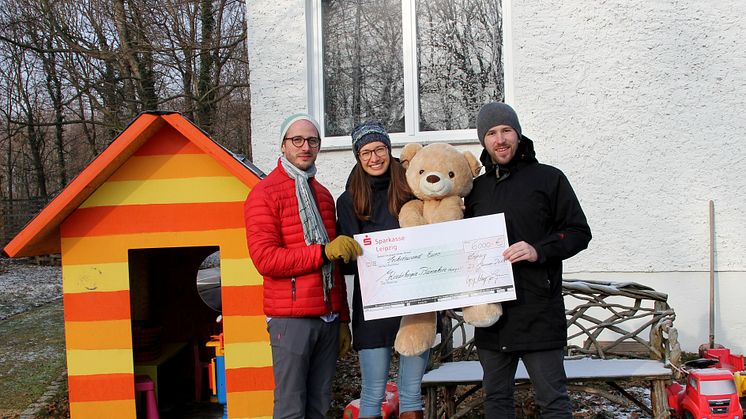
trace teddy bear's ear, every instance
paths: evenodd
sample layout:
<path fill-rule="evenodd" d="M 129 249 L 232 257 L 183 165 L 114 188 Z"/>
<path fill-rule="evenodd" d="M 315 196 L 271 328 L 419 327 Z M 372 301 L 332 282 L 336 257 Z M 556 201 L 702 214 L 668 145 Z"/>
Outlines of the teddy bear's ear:
<path fill-rule="evenodd" d="M 480 171 L 482 167 L 480 163 L 476 157 L 469 151 L 464 151 L 464 156 L 469 164 L 470 170 L 473 176 L 474 177 L 478 176 Z"/>
<path fill-rule="evenodd" d="M 405 145 L 400 154 L 400 161 L 403 167 L 407 169 L 412 158 L 417 152 L 423 148 L 422 144 L 416 143 L 410 143 Z"/>

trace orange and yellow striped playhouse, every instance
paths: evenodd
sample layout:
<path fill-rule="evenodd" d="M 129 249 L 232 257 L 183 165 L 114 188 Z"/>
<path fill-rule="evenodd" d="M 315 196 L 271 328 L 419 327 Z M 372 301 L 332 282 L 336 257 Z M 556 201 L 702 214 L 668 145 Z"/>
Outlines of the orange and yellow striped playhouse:
<path fill-rule="evenodd" d="M 230 418 L 268 418 L 272 416 L 273 384 L 270 347 L 262 307 L 262 280 L 249 258 L 245 238 L 242 202 L 264 174 L 250 163 L 242 163 L 178 113 L 142 113 L 2 250 L 11 257 L 61 253 L 70 410 L 72 418 L 136 418 L 134 375 L 137 365 L 133 357 L 133 321 L 150 321 L 161 325 L 163 342 L 200 342 L 186 348 L 200 348 L 216 327 L 216 313 L 202 303 L 196 291 L 196 273 L 203 258 L 219 249 L 226 373 L 227 411 Z M 158 391 L 164 395 L 184 381 L 181 377 L 164 378 Z M 177 374 L 191 367 L 176 368 Z"/>

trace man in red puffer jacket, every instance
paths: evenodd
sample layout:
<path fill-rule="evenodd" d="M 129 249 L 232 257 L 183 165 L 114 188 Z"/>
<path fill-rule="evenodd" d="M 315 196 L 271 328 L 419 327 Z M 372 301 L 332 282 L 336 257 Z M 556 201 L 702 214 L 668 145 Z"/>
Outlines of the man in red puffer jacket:
<path fill-rule="evenodd" d="M 286 118 L 281 127 L 281 155 L 277 167 L 251 191 L 244 205 L 248 250 L 255 266 L 264 279 L 264 311 L 267 318 L 272 354 L 275 386 L 273 418 L 324 418 L 331 402 L 331 385 L 335 370 L 337 356 L 343 355 L 350 347 L 349 315 L 344 278 L 334 262 L 341 259 L 346 263 L 363 253 L 358 244 L 348 236 L 336 236 L 334 201 L 329 191 L 315 179 L 315 161 L 321 146 L 317 121 L 305 114 L 295 114 Z"/>

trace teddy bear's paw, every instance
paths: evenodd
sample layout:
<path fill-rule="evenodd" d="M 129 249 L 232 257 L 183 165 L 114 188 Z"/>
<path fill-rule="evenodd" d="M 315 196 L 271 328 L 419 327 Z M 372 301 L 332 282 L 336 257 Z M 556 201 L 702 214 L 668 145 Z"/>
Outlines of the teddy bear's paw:
<path fill-rule="evenodd" d="M 406 203 L 401 209 L 398 216 L 400 225 L 402 227 L 409 227 L 427 224 L 427 222 L 423 216 L 424 203 L 419 200 L 413 200 Z"/>
<path fill-rule="evenodd" d="M 491 326 L 497 322 L 502 314 L 502 306 L 498 303 L 492 303 L 488 304 L 484 304 L 463 308 L 463 317 L 465 322 L 475 327 L 487 327 Z"/>
<path fill-rule="evenodd" d="M 400 227 L 412 227 L 417 226 L 424 225 L 428 224 L 427 220 L 421 215 L 417 214 L 408 214 L 406 215 L 399 215 L 399 221 Z"/>
<path fill-rule="evenodd" d="M 435 341 L 436 329 L 436 313 L 430 312 L 403 316 L 400 325 L 395 341 L 394 346 L 397 352 L 405 356 L 416 356 L 421 354 L 433 346 Z"/>
<path fill-rule="evenodd" d="M 418 356 L 428 350 L 434 343 L 435 337 L 433 332 L 432 337 L 425 335 L 415 335 L 403 333 L 400 330 L 397 334 L 394 345 L 395 350 L 401 355 L 406 356 Z"/>

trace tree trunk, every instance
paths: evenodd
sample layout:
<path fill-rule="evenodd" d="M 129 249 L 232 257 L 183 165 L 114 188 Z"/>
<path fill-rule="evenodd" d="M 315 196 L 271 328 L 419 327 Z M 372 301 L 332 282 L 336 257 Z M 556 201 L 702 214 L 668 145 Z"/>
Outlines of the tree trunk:
<path fill-rule="evenodd" d="M 42 143 L 40 134 L 36 127 L 32 111 L 30 108 L 26 110 L 27 116 L 27 138 L 37 186 L 38 196 L 46 200 L 48 197 L 45 172 L 41 152 L 41 143 Z"/>
<path fill-rule="evenodd" d="M 64 115 L 61 80 L 58 75 L 55 53 L 50 52 L 41 55 L 47 75 L 47 89 L 53 105 L 54 113 L 55 144 L 57 161 L 59 169 L 59 182 L 58 186 L 60 190 L 67 185 L 65 153 L 64 149 L 63 130 Z M 47 40 L 47 48 L 52 49 L 51 40 Z"/>
<path fill-rule="evenodd" d="M 212 128 L 215 109 L 215 100 L 216 94 L 213 79 L 215 64 L 213 52 L 214 40 L 215 21 L 212 2 L 211 0 L 200 0 L 200 17 L 202 30 L 201 37 L 199 58 L 200 64 L 198 80 L 198 86 L 197 121 L 200 127 L 209 134 L 214 129 Z"/>
<path fill-rule="evenodd" d="M 155 93 L 155 86 L 153 78 L 153 64 L 152 53 L 149 49 L 142 27 L 130 24 L 125 7 L 124 0 L 114 0 L 112 4 L 114 15 L 114 22 L 118 33 L 122 57 L 127 67 L 128 72 L 132 74 L 135 83 L 134 87 L 139 96 L 140 106 L 135 107 L 138 111 L 147 110 L 157 110 L 157 100 Z M 135 21 L 140 20 L 136 11 L 130 2 L 130 11 Z M 138 57 L 138 52 L 137 47 L 143 55 Z M 129 30 L 133 25 L 135 30 Z"/>

